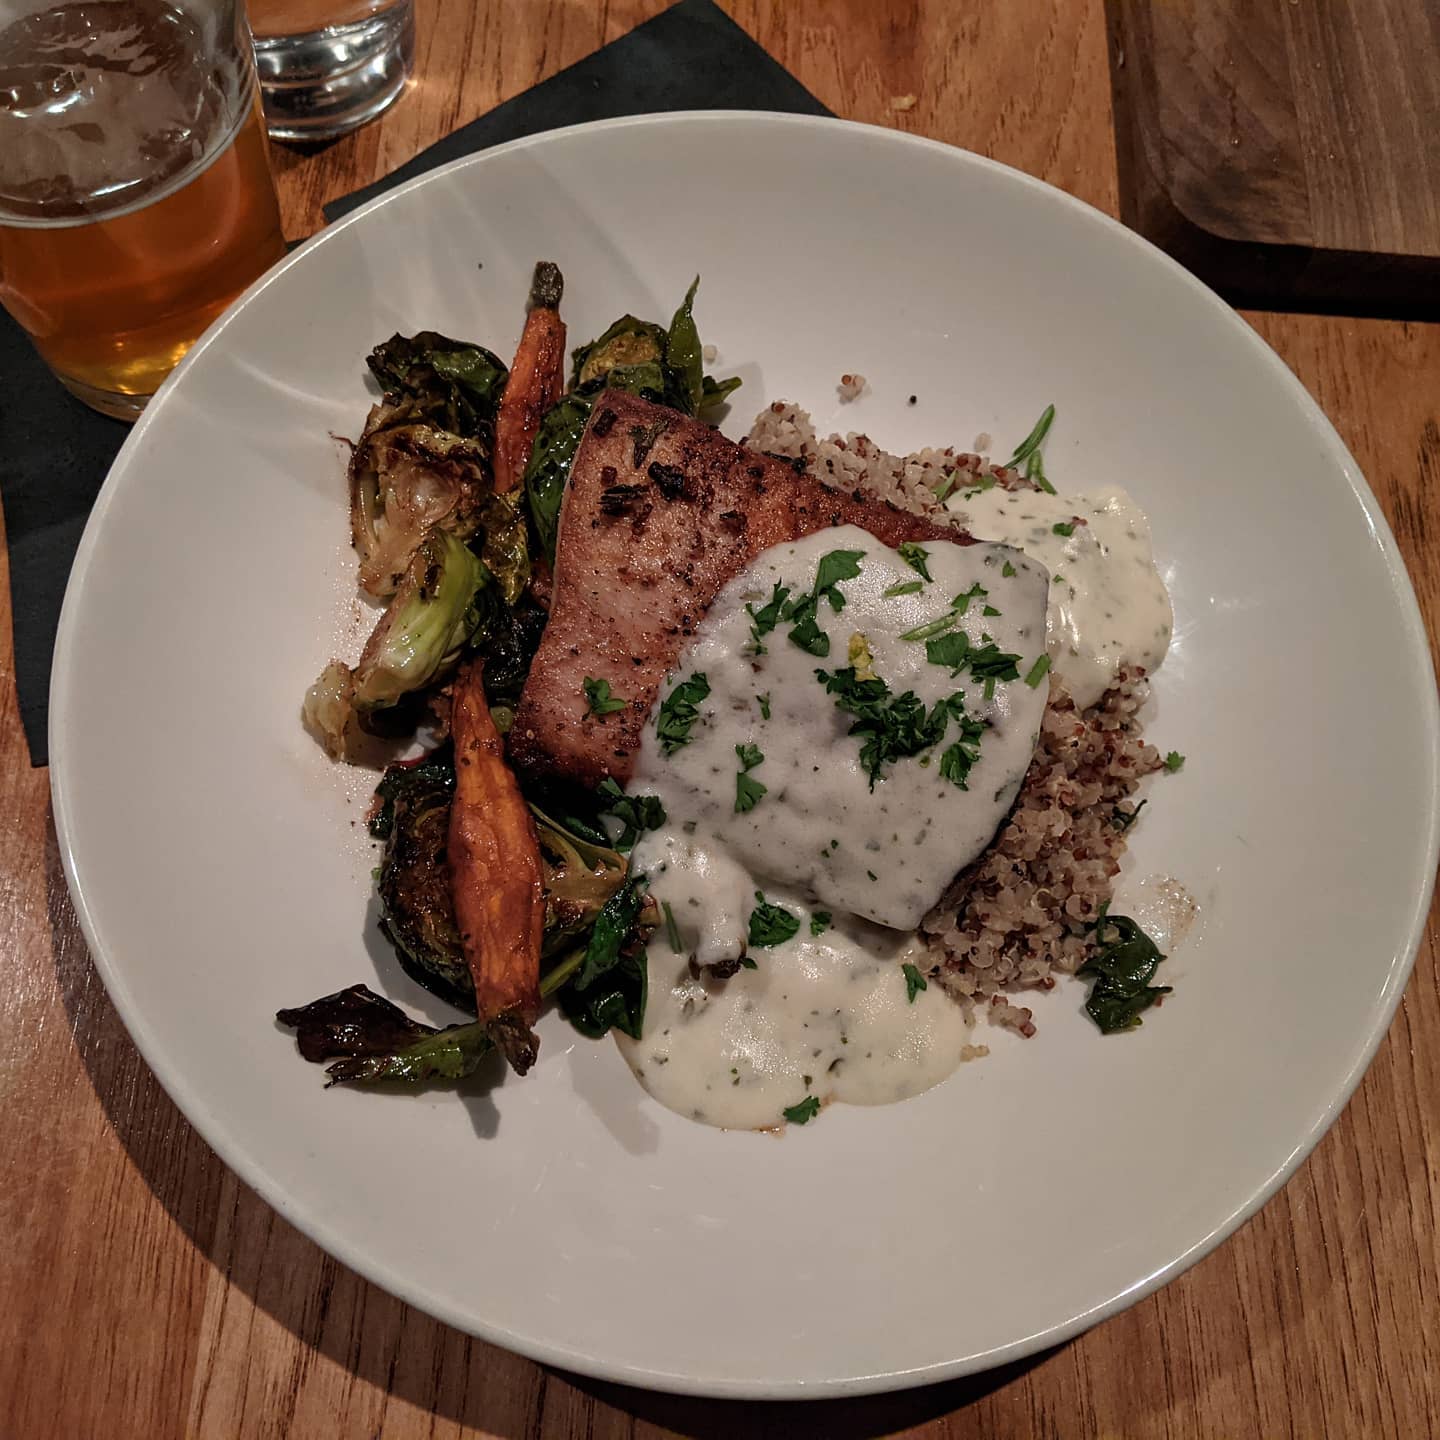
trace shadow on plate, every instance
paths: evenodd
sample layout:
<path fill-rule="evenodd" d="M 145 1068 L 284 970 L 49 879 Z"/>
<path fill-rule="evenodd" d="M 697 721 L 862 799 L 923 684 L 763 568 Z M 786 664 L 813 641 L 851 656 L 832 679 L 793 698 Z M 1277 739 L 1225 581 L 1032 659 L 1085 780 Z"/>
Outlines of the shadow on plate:
<path fill-rule="evenodd" d="M 215 1270 L 206 1285 L 233 1285 L 288 1331 L 304 1350 L 329 1360 L 389 1397 L 507 1440 L 550 1431 L 592 1433 L 598 1417 L 611 1410 L 696 1440 L 739 1435 L 766 1437 L 804 1432 L 855 1440 L 902 1430 L 954 1412 L 1008 1385 L 1054 1352 L 973 1377 L 889 1395 L 807 1403 L 716 1401 L 653 1393 L 548 1369 L 463 1334 L 392 1297 L 326 1255 L 227 1170 L 174 1106 L 136 1052 L 91 963 L 66 888 L 52 822 L 46 841 L 47 906 L 57 984 L 77 1051 L 113 1130 L 158 1202 Z M 216 1395 L 250 1395 L 258 1407 L 272 1403 L 276 1389 L 318 1388 L 311 1404 L 337 1393 L 326 1371 L 258 1339 L 247 1307 L 204 1307 L 220 1317 L 205 1346 Z M 361 1424 L 377 1403 L 375 1395 L 347 1389 L 353 1412 L 335 1415 L 336 1433 Z M 137 1275 L 136 1285 L 163 1284 L 162 1265 Z M 472 1101 L 477 1133 L 485 1133 L 486 1101 Z M 204 1429 L 206 1417 L 191 1413 L 192 1424 Z"/>

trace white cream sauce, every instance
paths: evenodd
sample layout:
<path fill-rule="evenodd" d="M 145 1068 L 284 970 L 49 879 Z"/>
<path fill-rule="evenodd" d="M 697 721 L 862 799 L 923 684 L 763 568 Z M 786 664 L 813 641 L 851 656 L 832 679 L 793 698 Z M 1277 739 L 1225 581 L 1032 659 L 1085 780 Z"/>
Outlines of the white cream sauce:
<path fill-rule="evenodd" d="M 1006 545 L 925 544 L 929 580 L 863 530 L 842 526 L 765 552 L 719 595 L 661 698 L 699 672 L 710 685 L 686 744 L 666 756 L 657 733 L 658 705 L 645 732 L 631 792 L 659 795 L 668 822 L 638 842 L 632 862 L 673 915 L 681 952 L 660 928 L 649 946 L 650 990 L 643 1038 L 618 1042 L 642 1083 L 667 1107 L 714 1125 L 754 1128 L 781 1124 L 784 1111 L 808 1098 L 882 1104 L 926 1090 L 958 1065 L 966 1031 L 960 1013 L 935 984 L 911 994 L 903 965 L 920 961 L 912 932 L 958 870 L 986 848 L 1028 769 L 1048 691 L 1048 677 L 1031 673 L 1044 655 L 1045 570 Z M 848 715 L 814 673 L 847 667 L 855 635 L 863 635 L 874 671 L 896 697 L 911 691 L 928 710 L 954 695 L 984 727 L 963 789 L 941 771 L 942 756 L 961 737 L 956 719 L 930 750 L 885 764 L 873 787 Z M 829 655 L 815 657 L 789 639 L 792 622 L 782 621 L 755 646 L 750 612 L 768 603 L 778 581 L 797 595 L 810 592 L 823 556 L 835 550 L 861 551 L 860 574 L 837 584 L 845 603 L 838 613 L 822 596 L 814 620 L 829 640 Z M 992 643 L 1016 658 L 1017 678 L 992 685 L 929 660 L 924 639 L 903 639 L 906 633 L 948 615 L 976 648 Z M 799 923 L 795 936 L 769 945 L 748 942 L 758 891 Z M 765 757 L 744 773 L 767 788 L 752 809 L 737 812 L 738 746 L 753 746 Z M 743 957 L 755 966 L 720 980 L 698 967 Z"/>
<path fill-rule="evenodd" d="M 998 485 L 955 492 L 947 504 L 975 536 L 1014 545 L 1050 569 L 1051 581 L 1047 622 L 1048 648 L 1055 670 L 1081 709 L 1097 702 L 1122 666 L 1141 666 L 1151 672 L 1165 659 L 1174 620 L 1168 593 L 1154 564 L 1148 520 L 1127 493 L 1116 485 L 1101 485 L 1086 496 L 1052 495 L 1027 489 L 1009 491 Z"/>

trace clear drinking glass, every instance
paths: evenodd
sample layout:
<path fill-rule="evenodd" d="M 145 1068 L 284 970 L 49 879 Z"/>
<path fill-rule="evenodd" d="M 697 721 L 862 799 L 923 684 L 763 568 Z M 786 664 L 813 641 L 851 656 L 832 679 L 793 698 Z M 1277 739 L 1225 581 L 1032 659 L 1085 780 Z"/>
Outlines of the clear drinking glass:
<path fill-rule="evenodd" d="M 412 0 L 249 0 L 249 14 L 268 130 L 272 137 L 289 141 L 324 140 L 343 134 L 375 118 L 400 96 L 413 63 L 414 19 Z"/>
<path fill-rule="evenodd" d="M 0 301 L 29 334 L 43 358 L 73 393 L 103 412 L 132 420 L 184 353 L 233 298 L 285 252 L 241 0 L 0 0 Z"/>

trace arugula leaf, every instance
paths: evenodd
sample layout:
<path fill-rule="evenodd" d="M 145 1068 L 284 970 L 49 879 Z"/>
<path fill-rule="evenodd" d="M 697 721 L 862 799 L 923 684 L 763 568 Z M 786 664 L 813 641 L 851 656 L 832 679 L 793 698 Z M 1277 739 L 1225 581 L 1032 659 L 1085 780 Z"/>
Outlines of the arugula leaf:
<path fill-rule="evenodd" d="M 1173 987 L 1151 985 L 1159 964 L 1164 958 L 1154 943 L 1131 918 L 1120 916 L 1109 916 L 1103 906 L 1093 928 L 1097 950 L 1076 973 L 1095 981 L 1084 1008 L 1103 1033 L 1110 1034 L 1139 1027 L 1141 1014 Z M 1115 938 L 1107 941 L 1106 933 L 1115 930 Z"/>
<path fill-rule="evenodd" d="M 905 963 L 902 967 L 906 983 L 908 1003 L 913 1005 L 917 993 L 928 989 L 928 982 L 920 970 L 913 963 Z"/>
<path fill-rule="evenodd" d="M 1175 773 L 1182 769 L 1185 763 L 1185 757 L 1178 752 L 1171 750 L 1164 758 L 1163 765 L 1168 772 Z"/>
<path fill-rule="evenodd" d="M 746 608 L 751 617 L 751 642 L 755 655 L 767 653 L 761 638 L 774 630 L 780 621 L 786 600 L 790 593 L 790 588 L 776 581 L 769 601 L 757 611 L 753 606 L 747 603 Z"/>
<path fill-rule="evenodd" d="M 765 757 L 758 747 L 751 743 L 735 745 L 735 752 L 741 763 L 741 770 L 736 777 L 736 796 L 734 808 L 736 813 L 746 813 L 754 808 L 767 792 L 767 787 L 747 773 L 763 763 Z"/>
<path fill-rule="evenodd" d="M 583 681 L 583 688 L 587 700 L 589 713 L 600 717 L 626 709 L 627 702 L 612 695 L 610 683 L 604 679 L 597 679 L 586 676 Z"/>
<path fill-rule="evenodd" d="M 897 549 L 902 560 L 919 574 L 924 582 L 930 582 L 932 578 L 928 570 L 928 552 L 917 542 L 903 542 Z"/>
<path fill-rule="evenodd" d="M 689 742 L 691 729 L 699 716 L 698 705 L 711 694 L 708 680 L 703 672 L 696 672 L 686 681 L 680 683 L 662 703 L 657 718 L 657 735 L 661 743 L 663 753 L 668 756 Z"/>
<path fill-rule="evenodd" d="M 782 1114 L 786 1121 L 793 1124 L 802 1125 L 807 1123 L 818 1115 L 820 1108 L 820 1102 L 817 1096 L 810 1095 L 796 1105 L 784 1108 Z"/>
<path fill-rule="evenodd" d="M 749 916 L 748 929 L 748 942 L 751 946 L 768 948 L 783 944 L 791 939 L 798 933 L 800 921 L 792 912 L 766 901 L 762 891 L 756 890 L 755 896 L 758 903 Z"/>
<path fill-rule="evenodd" d="M 819 936 L 832 924 L 832 916 L 830 912 L 823 910 L 813 911 L 809 924 L 811 936 Z"/>
<path fill-rule="evenodd" d="M 596 794 L 604 802 L 603 811 L 621 820 L 625 828 L 612 847 L 618 852 L 625 853 L 632 849 L 640 834 L 648 830 L 655 830 L 666 822 L 666 813 L 659 797 L 649 794 L 627 795 L 612 777 L 606 777 L 597 788 Z"/>

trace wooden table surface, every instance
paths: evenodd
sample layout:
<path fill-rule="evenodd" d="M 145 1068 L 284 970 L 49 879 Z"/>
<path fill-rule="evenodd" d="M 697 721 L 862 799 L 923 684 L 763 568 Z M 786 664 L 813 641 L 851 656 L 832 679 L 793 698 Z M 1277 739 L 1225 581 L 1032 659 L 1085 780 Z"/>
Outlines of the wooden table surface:
<path fill-rule="evenodd" d="M 1253 1222 L 1179 1281 L 1076 1341 L 997 1373 L 896 1396 L 799 1408 L 698 1402 L 648 1395 L 548 1371 L 453 1331 L 380 1292 L 321 1253 L 229 1174 L 167 1100 L 134 1051 L 90 965 L 58 862 L 45 771 L 30 769 L 18 719 L 8 638 L 0 658 L 0 1408 L 3 1437 L 348 1436 L 652 1437 L 670 1435 L 1127 1436 L 1428 1436 L 1440 1431 L 1440 1132 L 1440 1025 L 1435 912 L 1400 1012 L 1357 1096 L 1309 1161 Z M 737 20 L 837 114 L 921 133 L 1001 159 L 1114 214 L 1118 204 L 1103 0 L 725 0 Z M 321 203 L 385 173 L 443 134 L 618 36 L 662 6 L 655 0 L 420 0 L 416 84 L 382 121 L 314 155 L 275 155 L 287 232 L 304 236 L 321 224 Z M 1359 460 L 1400 541 L 1433 636 L 1440 606 L 1440 326 L 1257 313 L 1246 317 L 1299 375 Z"/>

